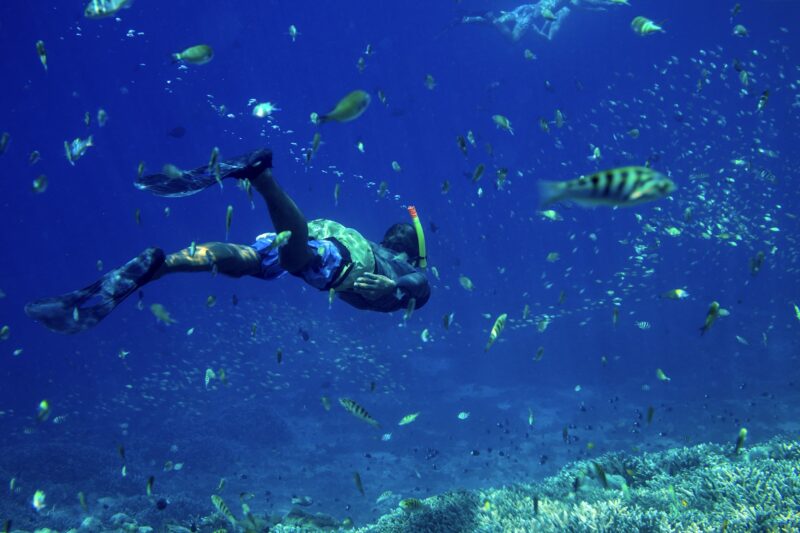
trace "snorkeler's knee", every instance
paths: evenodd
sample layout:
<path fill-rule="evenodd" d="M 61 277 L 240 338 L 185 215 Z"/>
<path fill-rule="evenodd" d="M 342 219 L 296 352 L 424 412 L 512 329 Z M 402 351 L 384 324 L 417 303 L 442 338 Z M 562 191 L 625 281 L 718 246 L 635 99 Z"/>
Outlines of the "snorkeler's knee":
<path fill-rule="evenodd" d="M 307 266 L 312 257 L 307 254 L 286 254 L 282 248 L 279 258 L 279 263 L 282 268 L 293 275 L 299 275 Z"/>

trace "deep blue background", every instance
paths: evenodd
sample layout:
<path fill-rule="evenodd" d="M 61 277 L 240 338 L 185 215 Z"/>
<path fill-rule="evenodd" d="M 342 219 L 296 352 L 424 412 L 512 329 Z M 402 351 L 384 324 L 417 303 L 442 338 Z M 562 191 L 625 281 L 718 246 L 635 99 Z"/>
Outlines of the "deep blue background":
<path fill-rule="evenodd" d="M 640 409 L 650 403 L 711 399 L 714 421 L 726 412 L 716 394 L 742 409 L 759 394 L 794 390 L 798 326 L 790 304 L 799 301 L 797 267 L 797 205 L 797 36 L 789 21 L 800 20 L 800 5 L 794 2 L 746 2 L 737 20 L 748 27 L 750 38 L 733 37 L 729 17 L 732 2 L 644 1 L 606 11 L 574 10 L 552 43 L 531 35 L 515 44 L 490 27 L 454 25 L 462 14 L 485 9 L 480 2 L 379 2 L 361 1 L 159 2 L 139 0 L 117 20 L 84 20 L 82 2 L 4 2 L 0 8 L 3 83 L 0 87 L 0 130 L 12 134 L 2 165 L 0 286 L 8 296 L 0 302 L 0 323 L 11 326 L 11 338 L 1 344 L 0 426 L 16 434 L 44 396 L 78 411 L 99 410 L 97 402 L 158 371 L 162 362 L 148 354 L 179 344 L 187 326 L 215 327 L 204 302 L 210 293 L 219 297 L 216 313 L 230 313 L 230 294 L 247 303 L 271 301 L 296 309 L 312 328 L 317 313 L 328 313 L 326 299 L 288 278 L 276 283 L 183 275 L 144 289 L 147 305 L 156 300 L 175 312 L 180 324 L 164 329 L 129 302 L 94 330 L 69 339 L 48 332 L 24 317 L 24 302 L 86 285 L 97 275 L 96 261 L 111 269 L 152 244 L 171 252 L 193 241 L 224 240 L 225 206 L 235 206 L 230 241 L 244 243 L 272 227 L 260 202 L 251 211 L 246 196 L 232 184 L 185 199 L 156 199 L 132 187 L 140 160 L 153 172 L 167 162 L 186 168 L 205 164 L 214 145 L 230 157 L 266 144 L 275 148 L 276 175 L 310 218 L 334 218 L 377 241 L 387 226 L 406 217 L 404 205 L 415 203 L 426 226 L 430 261 L 441 272 L 429 304 L 398 330 L 401 317 L 356 312 L 338 302 L 327 326 L 357 343 L 383 342 L 378 359 L 394 367 L 392 377 L 406 392 L 383 405 L 395 416 L 422 409 L 409 398 L 436 405 L 459 385 L 474 383 L 508 389 L 518 420 L 525 418 L 523 404 L 578 385 L 596 388 L 587 403 L 597 407 L 622 392 Z M 641 163 L 656 153 L 656 168 L 671 175 L 680 187 L 673 200 L 631 210 L 560 208 L 564 222 L 550 223 L 537 216 L 536 180 L 570 178 L 594 170 L 589 143 L 602 146 L 602 167 Z M 358 87 L 373 93 L 372 105 L 358 121 L 320 127 L 323 143 L 311 166 L 304 166 L 299 148 L 308 146 L 316 129 L 307 119 Z M 687 205 L 704 224 L 735 218 L 746 238 L 736 247 L 702 237 L 696 224 L 675 240 L 662 234 L 665 227 L 680 224 Z M 632 265 L 630 245 L 651 216 L 660 232 L 653 276 L 622 280 L 615 274 Z M 169 54 L 202 42 L 216 49 L 213 62 L 180 70 Z M 72 168 L 64 158 L 62 142 L 93 134 L 96 145 Z M 544 335 L 518 319 L 525 304 L 558 317 Z M 640 39 L 629 28 L 630 20 L 640 13 L 664 24 L 668 33 Z M 712 299 L 732 311 L 701 339 L 696 332 Z M 492 319 L 503 311 L 513 318 L 501 342 L 482 352 Z M 702 95 L 695 94 L 701 49 L 719 55 Z M 275 129 L 250 115 L 249 98 L 276 103 Z M 734 57 L 753 63 L 750 91 L 744 96 L 729 62 Z M 718 435 L 684 429 L 691 439 L 734 437 L 744 411 L 727 418 Z M 648 398 L 639 388 L 654 381 L 654 368 L 663 367 L 680 393 L 661 388 Z M 705 173 L 717 205 L 700 202 L 691 174 Z M 539 129 L 539 117 L 552 121 L 555 108 L 564 111 L 568 125 L 547 135 Z M 216 343 L 244 341 L 254 316 L 238 330 L 216 331 Z M 761 274 L 750 276 L 748 258 L 775 245 Z M 465 160 L 454 140 L 470 129 L 479 141 Z M 612 328 L 609 288 L 624 296 L 618 328 Z M 294 323 L 265 343 L 269 368 L 275 346 L 294 335 Z M 685 302 L 659 300 L 660 292 L 686 286 L 693 297 Z M 487 165 L 480 199 L 468 177 L 479 162 Z M 494 128 L 490 115 L 505 114 L 513 124 L 515 136 Z M 50 178 L 46 194 L 32 194 L 30 181 L 42 172 Z M 41 69 L 33 44 L 41 38 L 48 48 L 48 72 Z M 511 169 L 505 190 L 497 191 L 492 183 L 496 167 Z M 763 116 L 754 113 L 758 94 L 769 87 L 771 99 Z M 441 316 L 455 309 L 457 325 L 450 333 L 441 332 Z M 122 370 L 116 352 L 123 347 L 136 355 L 132 366 Z M 319 390 L 296 383 L 300 395 L 316 404 Z M 361 74 L 355 64 L 369 42 L 374 50 Z M 130 415 L 124 406 L 102 408 L 110 420 Z M 753 170 L 745 173 L 730 163 L 738 156 L 752 161 Z M 467 294 L 457 283 L 462 273 L 473 279 L 475 291 Z M 775 159 L 760 157 L 754 149 L 762 144 L 781 154 Z M 390 196 L 379 200 L 372 184 L 386 180 Z M 552 427 L 554 437 L 574 419 L 565 413 Z M 765 213 L 772 213 L 778 235 L 761 228 Z M 775 185 L 755 177 L 762 167 L 779 177 Z M 531 358 L 540 344 L 546 348 L 544 360 L 532 369 Z M 420 348 L 419 332 L 428 327 L 435 342 Z M 110 117 L 102 129 L 94 120 L 100 106 Z M 164 406 L 163 418 L 180 417 L 181 408 Z M 180 140 L 166 135 L 176 125 L 187 129 Z M 27 164 L 34 148 L 43 155 L 36 167 Z M 332 202 L 336 182 L 343 184 L 339 206 Z M 210 104 L 225 106 L 236 118 L 221 116 Z M 642 129 L 637 141 L 623 135 L 633 126 Z M 323 172 L 331 164 L 345 173 L 340 178 Z M 301 33 L 293 44 L 287 34 L 290 23 Z M 116 437 L 100 434 L 111 454 Z M 429 73 L 438 83 L 432 92 L 423 83 Z M 562 256 L 554 265 L 544 260 L 551 250 Z M 538 54 L 535 62 L 523 59 L 525 47 Z M 377 101 L 376 89 L 386 92 L 388 107 Z M 633 324 L 644 319 L 653 325 L 644 332 Z M 335 334 L 319 327 L 312 334 L 322 338 Z M 492 9 L 513 8 L 514 2 L 496 2 Z M 420 353 L 410 365 L 399 354 Z M 445 178 L 452 184 L 449 194 L 439 192 Z M 277 391 L 264 404 L 283 403 Z M 581 399 L 563 405 L 573 413 Z M 680 61 L 662 72 L 672 55 Z M 293 403 L 281 413 L 291 419 Z M 562 288 L 568 298 L 556 306 Z M 726 126 L 712 125 L 724 115 Z"/>

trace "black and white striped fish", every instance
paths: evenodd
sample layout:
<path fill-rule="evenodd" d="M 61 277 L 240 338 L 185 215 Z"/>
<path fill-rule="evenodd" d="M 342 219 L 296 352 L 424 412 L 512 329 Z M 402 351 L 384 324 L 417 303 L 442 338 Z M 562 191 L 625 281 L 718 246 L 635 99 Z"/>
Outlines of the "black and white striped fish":
<path fill-rule="evenodd" d="M 356 417 L 375 427 L 379 427 L 380 425 L 363 407 L 352 400 L 347 398 L 340 398 L 339 401 L 343 408 Z"/>
<path fill-rule="evenodd" d="M 665 176 L 647 167 L 632 166 L 603 171 L 562 182 L 540 181 L 539 186 L 542 207 L 562 201 L 569 201 L 588 206 L 602 205 L 617 206 L 629 206 L 664 198 L 676 189 L 674 182 Z"/>

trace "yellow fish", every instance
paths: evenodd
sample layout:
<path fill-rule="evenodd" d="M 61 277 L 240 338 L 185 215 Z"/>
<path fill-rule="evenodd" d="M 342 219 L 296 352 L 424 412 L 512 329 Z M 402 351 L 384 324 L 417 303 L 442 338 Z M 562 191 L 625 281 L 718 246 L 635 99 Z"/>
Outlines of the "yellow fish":
<path fill-rule="evenodd" d="M 234 528 L 237 528 L 237 523 L 236 519 L 222 498 L 215 494 L 211 496 L 211 501 L 214 506 L 231 524 Z"/>
<path fill-rule="evenodd" d="M 172 54 L 173 62 L 183 62 L 198 65 L 202 65 L 212 61 L 214 54 L 213 49 L 207 45 L 202 44 L 200 45 L 192 46 L 180 52 Z"/>
<path fill-rule="evenodd" d="M 424 508 L 425 504 L 420 500 L 416 498 L 405 498 L 399 502 L 399 507 L 407 512 L 411 512 L 418 511 Z"/>
<path fill-rule="evenodd" d="M 173 319 L 170 314 L 163 305 L 156 303 L 150 305 L 151 313 L 156 317 L 157 321 L 164 323 L 164 324 L 169 325 L 177 322 L 177 320 Z"/>
<path fill-rule="evenodd" d="M 47 70 L 47 56 L 45 46 L 43 41 L 40 40 L 36 42 L 37 55 L 38 54 L 40 61 L 46 72 Z"/>
<path fill-rule="evenodd" d="M 644 36 L 659 32 L 664 32 L 663 28 L 644 16 L 636 16 L 631 23 L 631 28 L 637 35 Z"/>
<path fill-rule="evenodd" d="M 701 335 L 703 335 L 711 328 L 713 324 L 720 315 L 720 306 L 718 302 L 714 301 L 711 304 L 706 316 L 704 324 L 700 329 L 701 331 Z"/>
<path fill-rule="evenodd" d="M 744 444 L 747 437 L 748 432 L 746 428 L 741 428 L 738 435 L 735 447 L 734 454 L 737 456 Z"/>
<path fill-rule="evenodd" d="M 507 314 L 503 313 L 497 317 L 491 329 L 490 334 L 489 340 L 485 348 L 485 351 L 488 351 L 497 339 L 503 330 L 507 319 Z"/>
<path fill-rule="evenodd" d="M 542 206 L 564 201 L 571 201 L 584 206 L 606 205 L 611 206 L 630 206 L 665 198 L 676 189 L 674 182 L 665 176 L 648 167 L 631 166 L 607 170 L 563 182 L 539 181 L 539 189 Z"/>
<path fill-rule="evenodd" d="M 318 117 L 319 124 L 331 121 L 344 122 L 352 121 L 362 115 L 369 105 L 371 100 L 370 94 L 362 90 L 356 90 L 343 97 L 337 104 L 333 110 L 326 114 Z"/>
<path fill-rule="evenodd" d="M 502 129 L 508 132 L 512 135 L 514 135 L 514 132 L 511 123 L 509 119 L 503 115 L 497 114 L 492 116 L 493 123 L 494 122 L 498 129 Z"/>
<path fill-rule="evenodd" d="M 351 399 L 345 398 L 340 398 L 339 401 L 343 408 L 356 417 L 375 427 L 381 427 L 377 420 L 372 417 L 364 408 Z"/>
<path fill-rule="evenodd" d="M 678 288 L 662 293 L 661 297 L 663 298 L 679 300 L 684 299 L 689 297 L 689 293 L 683 289 Z"/>
<path fill-rule="evenodd" d="M 406 415 L 399 421 L 398 425 L 401 426 L 409 424 L 415 421 L 419 415 L 421 413 L 417 412 L 410 414 Z"/>

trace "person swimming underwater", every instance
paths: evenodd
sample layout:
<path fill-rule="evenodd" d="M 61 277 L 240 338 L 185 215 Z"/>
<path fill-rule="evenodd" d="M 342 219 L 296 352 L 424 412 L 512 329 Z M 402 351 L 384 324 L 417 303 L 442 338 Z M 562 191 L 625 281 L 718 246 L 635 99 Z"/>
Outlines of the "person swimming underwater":
<path fill-rule="evenodd" d="M 270 280 L 291 274 L 322 291 L 334 290 L 339 298 L 358 309 L 389 312 L 407 308 L 412 298 L 417 309 L 429 300 L 430 287 L 423 269 L 426 261 L 421 227 L 414 211 L 410 207 L 415 225 L 397 222 L 387 230 L 380 244 L 368 241 L 357 231 L 330 220 L 320 219 L 308 221 L 293 201 L 279 185 L 272 173 L 272 151 L 263 149 L 240 157 L 189 171 L 177 171 L 140 177 L 135 186 L 161 196 L 179 197 L 196 193 L 226 178 L 248 179 L 255 190 L 264 198 L 275 232 L 259 235 L 251 245 L 209 242 L 166 255 L 160 248 L 149 248 L 121 267 L 111 271 L 89 286 L 60 296 L 38 300 L 25 305 L 26 314 L 51 330 L 62 333 L 76 333 L 95 326 L 126 298 L 145 285 L 168 275 L 181 272 L 216 272 L 235 278 L 249 276 Z"/>
<path fill-rule="evenodd" d="M 524 3 L 509 11 L 474 13 L 464 16 L 459 20 L 463 24 L 485 24 L 493 26 L 503 34 L 515 41 L 519 41 L 530 31 L 552 41 L 571 12 L 570 6 L 595 10 L 603 10 L 607 7 L 629 5 L 626 0 L 541 0 L 535 3 Z"/>

